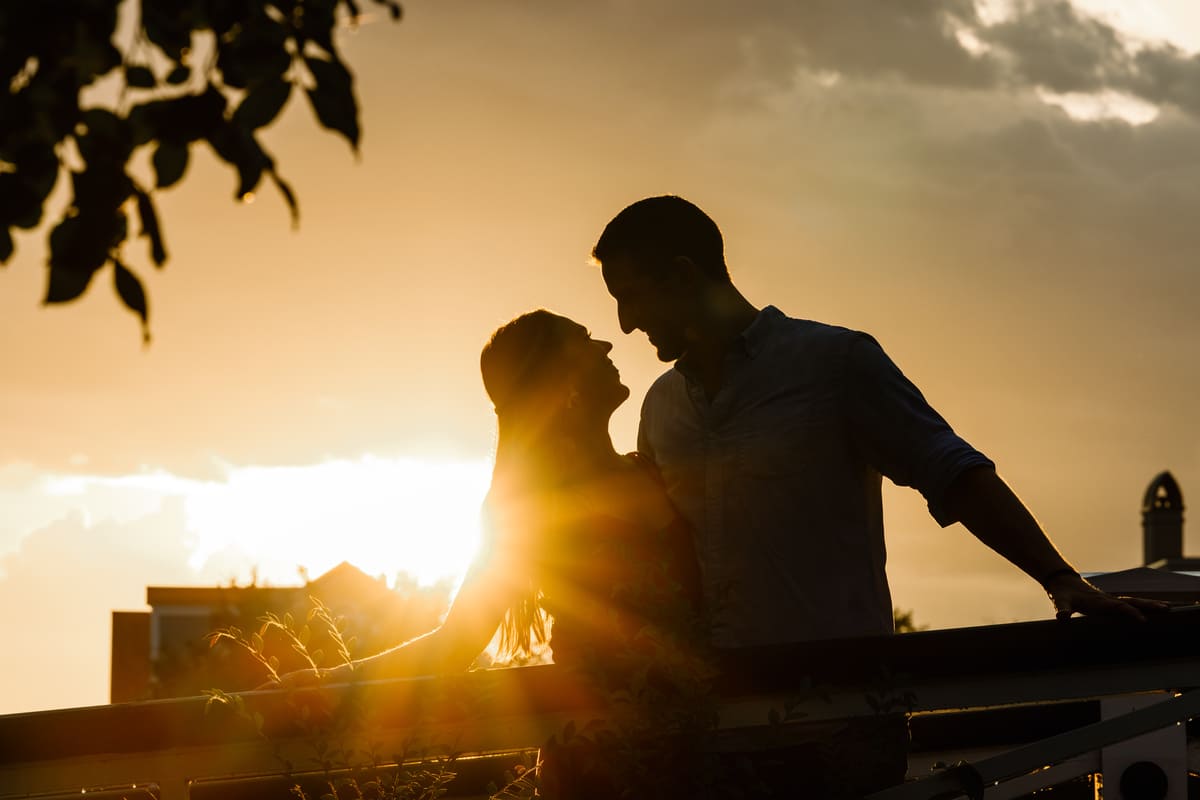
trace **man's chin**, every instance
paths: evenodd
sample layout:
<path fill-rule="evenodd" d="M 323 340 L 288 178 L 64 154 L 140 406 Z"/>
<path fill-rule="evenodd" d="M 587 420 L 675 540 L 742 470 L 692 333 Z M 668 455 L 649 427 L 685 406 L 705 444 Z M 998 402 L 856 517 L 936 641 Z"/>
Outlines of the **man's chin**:
<path fill-rule="evenodd" d="M 666 363 L 670 363 L 679 359 L 682 355 L 682 351 L 678 348 L 672 347 L 665 345 L 656 345 L 656 353 L 659 360 Z"/>

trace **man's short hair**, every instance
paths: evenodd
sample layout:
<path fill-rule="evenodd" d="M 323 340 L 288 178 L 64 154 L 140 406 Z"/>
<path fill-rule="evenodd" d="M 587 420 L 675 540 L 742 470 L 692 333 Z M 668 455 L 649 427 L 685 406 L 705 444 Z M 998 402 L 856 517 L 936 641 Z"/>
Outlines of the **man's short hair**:
<path fill-rule="evenodd" d="M 699 207 L 678 196 L 664 195 L 640 200 L 626 207 L 609 222 L 592 251 L 593 258 L 602 264 L 607 260 L 625 258 L 651 269 L 661 268 L 676 257 L 685 256 L 698 266 L 706 276 L 714 280 L 729 282 L 730 278 L 724 258 L 723 239 L 717 224 Z"/>

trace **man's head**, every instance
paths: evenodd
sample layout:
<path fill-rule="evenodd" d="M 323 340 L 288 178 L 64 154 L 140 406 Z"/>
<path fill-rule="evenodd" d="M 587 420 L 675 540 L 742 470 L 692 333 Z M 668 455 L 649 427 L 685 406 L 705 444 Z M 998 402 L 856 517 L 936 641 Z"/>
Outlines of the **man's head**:
<path fill-rule="evenodd" d="M 623 331 L 644 330 L 662 361 L 672 361 L 683 355 L 704 324 L 704 302 L 710 287 L 730 285 L 720 230 L 713 220 L 695 205 L 677 196 L 660 196 L 641 200 L 627 207 L 609 222 L 593 250 L 593 257 L 601 265 L 607 288 L 618 304 L 618 317 Z"/>

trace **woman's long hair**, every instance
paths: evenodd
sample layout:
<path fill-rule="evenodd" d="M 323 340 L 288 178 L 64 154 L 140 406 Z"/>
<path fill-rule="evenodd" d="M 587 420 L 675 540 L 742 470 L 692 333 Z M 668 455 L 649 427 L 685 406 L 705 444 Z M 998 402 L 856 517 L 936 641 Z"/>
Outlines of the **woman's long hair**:
<path fill-rule="evenodd" d="M 500 652 L 506 656 L 529 655 L 534 645 L 547 642 L 546 617 L 540 604 L 542 564 L 547 560 L 554 520 L 553 490 L 562 482 L 555 462 L 562 457 L 558 419 L 566 400 L 568 366 L 562 358 L 565 319 L 542 308 L 522 315 L 498 329 L 483 348 L 480 359 L 482 379 L 497 414 L 498 431 L 492 483 L 484 503 L 486 557 L 500 560 L 500 565 L 511 582 L 510 602 L 500 628 Z"/>

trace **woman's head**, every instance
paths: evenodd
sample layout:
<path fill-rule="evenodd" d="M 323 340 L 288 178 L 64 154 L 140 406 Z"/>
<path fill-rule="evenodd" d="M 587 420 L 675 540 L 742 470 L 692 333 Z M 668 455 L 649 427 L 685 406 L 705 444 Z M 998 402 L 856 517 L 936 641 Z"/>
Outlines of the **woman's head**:
<path fill-rule="evenodd" d="M 481 352 L 480 365 L 484 385 L 499 417 L 550 426 L 570 419 L 583 423 L 607 422 L 609 416 L 630 394 L 608 356 L 612 344 L 591 337 L 587 330 L 576 322 L 542 308 L 519 316 L 495 331 Z"/>
<path fill-rule="evenodd" d="M 533 642 L 546 641 L 545 619 L 539 605 L 539 564 L 554 562 L 554 530 L 558 527 L 555 494 L 579 448 L 607 440 L 608 417 L 629 395 L 608 355 L 612 344 L 592 338 L 584 326 L 540 308 L 520 316 L 496 330 L 482 350 L 480 364 L 484 386 L 495 407 L 499 431 L 492 485 L 486 502 L 491 542 L 491 558 L 501 558 L 514 587 L 513 598 L 501 627 L 501 649 L 511 654 L 528 653 Z"/>

